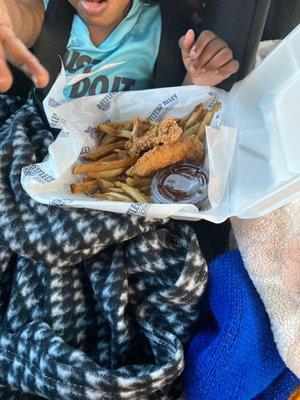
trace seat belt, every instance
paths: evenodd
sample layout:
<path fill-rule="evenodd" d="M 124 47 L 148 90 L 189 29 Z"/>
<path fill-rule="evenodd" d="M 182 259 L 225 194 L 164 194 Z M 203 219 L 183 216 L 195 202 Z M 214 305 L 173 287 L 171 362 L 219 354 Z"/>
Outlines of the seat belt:
<path fill-rule="evenodd" d="M 45 122 L 47 121 L 44 111 L 42 102 L 49 92 L 57 77 L 61 69 L 61 61 L 59 56 L 63 57 L 66 51 L 67 46 L 72 26 L 75 10 L 67 0 L 50 0 L 46 10 L 41 33 L 34 47 L 34 54 L 48 71 L 50 76 L 49 83 L 47 87 L 43 89 L 34 89 L 34 98 L 37 105 Z"/>

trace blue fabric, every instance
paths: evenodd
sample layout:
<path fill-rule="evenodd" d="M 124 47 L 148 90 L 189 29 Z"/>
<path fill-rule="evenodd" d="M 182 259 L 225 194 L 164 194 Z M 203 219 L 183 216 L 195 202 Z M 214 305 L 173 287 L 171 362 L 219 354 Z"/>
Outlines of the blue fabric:
<path fill-rule="evenodd" d="M 153 87 L 153 74 L 160 43 L 162 23 L 160 9 L 158 5 L 151 6 L 143 3 L 138 0 L 133 0 L 132 6 L 128 14 L 101 45 L 96 46 L 91 42 L 87 25 L 79 16 L 75 14 L 66 53 L 63 57 L 63 62 L 70 82 L 64 88 L 65 98 L 71 99 L 103 93 L 130 90 L 141 90 Z M 49 0 L 44 0 L 46 7 Z"/>
<path fill-rule="evenodd" d="M 291 395 L 300 383 L 300 381 L 290 370 L 286 368 L 274 382 L 273 382 L 271 386 L 267 388 L 264 392 L 257 396 L 254 400 L 287 400 Z"/>
<path fill-rule="evenodd" d="M 245 269 L 242 260 L 238 251 L 234 251 L 217 258 L 211 265 L 209 269 L 208 288 L 206 301 L 207 311 L 199 323 L 197 332 L 189 344 L 186 354 L 185 379 L 187 400 L 250 400 L 262 393 L 287 370 L 276 348 L 270 327 L 270 323 L 262 302 Z M 288 399 L 280 395 L 285 395 L 287 387 L 291 394 L 297 385 L 295 377 L 283 385 L 281 394 L 280 384 L 276 386 L 278 390 L 277 400 Z M 273 400 L 273 397 L 261 397 L 260 400 Z M 202 310 L 206 306 L 202 303 Z"/>

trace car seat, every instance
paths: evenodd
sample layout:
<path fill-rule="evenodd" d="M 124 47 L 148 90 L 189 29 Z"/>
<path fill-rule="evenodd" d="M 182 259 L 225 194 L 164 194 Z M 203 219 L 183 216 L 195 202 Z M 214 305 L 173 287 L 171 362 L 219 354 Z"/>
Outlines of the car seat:
<path fill-rule="evenodd" d="M 257 48 L 261 39 L 265 40 L 282 38 L 288 34 L 300 21 L 300 4 L 299 0 L 247 0 L 247 2 L 239 0 L 185 0 L 192 5 L 194 10 L 200 14 L 199 23 L 203 29 L 208 29 L 212 30 L 228 42 L 240 64 L 240 68 L 237 74 L 233 76 L 221 85 L 221 88 L 230 89 L 234 82 L 245 77 L 254 65 Z M 12 66 L 14 78 L 15 76 L 13 87 L 9 90 L 8 94 L 18 95 L 22 97 L 27 97 L 32 82 L 18 70 Z"/>

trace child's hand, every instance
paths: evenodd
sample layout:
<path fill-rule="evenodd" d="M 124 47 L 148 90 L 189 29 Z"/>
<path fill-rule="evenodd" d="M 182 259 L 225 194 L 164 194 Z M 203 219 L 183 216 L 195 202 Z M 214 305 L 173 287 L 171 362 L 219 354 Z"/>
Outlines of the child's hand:
<path fill-rule="evenodd" d="M 187 84 L 204 85 L 213 86 L 217 85 L 238 71 L 239 65 L 238 61 L 233 59 L 233 54 L 226 42 L 219 38 L 212 31 L 203 31 L 196 40 L 194 31 L 190 29 L 185 36 L 180 39 L 179 43 L 181 50 L 184 64 L 187 70 L 187 74 L 184 83 Z"/>

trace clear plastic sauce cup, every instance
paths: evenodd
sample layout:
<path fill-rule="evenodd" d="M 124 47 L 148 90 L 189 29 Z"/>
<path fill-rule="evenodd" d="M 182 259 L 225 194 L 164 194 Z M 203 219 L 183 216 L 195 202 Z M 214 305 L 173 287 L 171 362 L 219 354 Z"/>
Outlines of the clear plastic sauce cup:
<path fill-rule="evenodd" d="M 165 204 L 174 203 L 178 203 L 193 204 L 200 208 L 207 198 L 208 194 L 208 183 L 209 177 L 207 172 L 202 168 L 197 165 L 186 163 L 180 163 L 167 167 L 156 174 L 152 181 L 151 190 L 152 201 L 155 203 L 161 203 Z"/>

